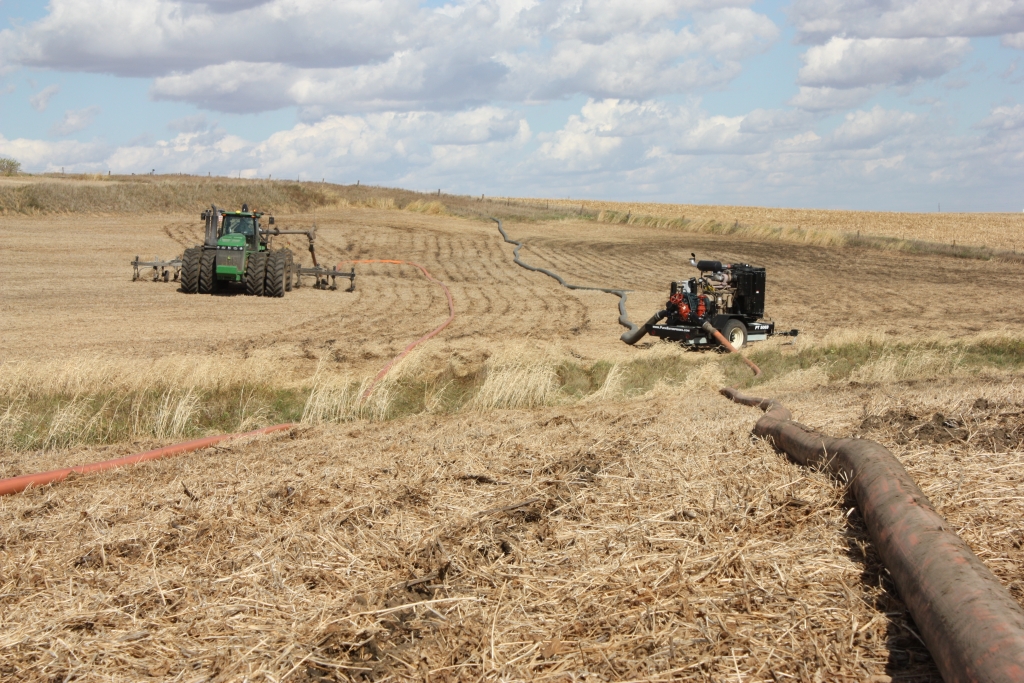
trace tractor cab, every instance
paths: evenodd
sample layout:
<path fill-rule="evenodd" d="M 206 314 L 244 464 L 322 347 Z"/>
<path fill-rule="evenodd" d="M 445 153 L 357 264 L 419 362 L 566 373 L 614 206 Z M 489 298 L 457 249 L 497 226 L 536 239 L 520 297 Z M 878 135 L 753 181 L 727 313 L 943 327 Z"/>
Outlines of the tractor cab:
<path fill-rule="evenodd" d="M 222 214 L 218 234 L 217 246 L 222 247 L 246 247 L 253 251 L 266 248 L 260 246 L 261 239 L 259 219 L 263 214 L 259 212 L 249 212 L 244 210 L 240 212 L 226 212 Z"/>

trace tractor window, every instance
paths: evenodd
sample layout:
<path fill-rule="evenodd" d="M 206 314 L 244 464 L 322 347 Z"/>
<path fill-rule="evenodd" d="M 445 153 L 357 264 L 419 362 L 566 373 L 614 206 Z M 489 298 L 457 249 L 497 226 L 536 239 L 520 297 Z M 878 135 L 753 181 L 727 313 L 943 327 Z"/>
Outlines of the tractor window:
<path fill-rule="evenodd" d="M 255 232 L 255 222 L 254 218 L 245 216 L 234 216 L 228 215 L 223 218 L 224 223 L 223 228 L 223 234 L 242 234 L 248 236 L 253 236 Z"/>

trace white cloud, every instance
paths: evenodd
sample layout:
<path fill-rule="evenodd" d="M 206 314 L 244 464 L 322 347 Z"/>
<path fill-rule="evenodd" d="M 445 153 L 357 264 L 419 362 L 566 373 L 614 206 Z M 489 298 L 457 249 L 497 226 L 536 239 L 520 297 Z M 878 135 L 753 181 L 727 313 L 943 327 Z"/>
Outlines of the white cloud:
<path fill-rule="evenodd" d="M 188 121 L 177 127 L 181 132 L 171 139 L 119 148 L 106 156 L 106 163 L 116 172 L 145 172 L 154 167 L 161 172 L 213 172 L 250 177 L 327 177 L 342 180 L 362 178 L 365 182 L 385 178 L 418 178 L 422 169 L 432 185 L 439 176 L 480 174 L 493 168 L 496 156 L 520 149 L 531 139 L 528 123 L 514 112 L 492 106 L 450 114 L 432 112 L 374 113 L 358 116 L 328 116 L 313 124 L 301 123 L 254 143 L 209 126 L 202 128 L 197 121 Z"/>
<path fill-rule="evenodd" d="M 829 112 L 848 109 L 861 105 L 877 93 L 880 88 L 874 87 L 839 88 L 827 87 L 816 87 L 800 86 L 799 93 L 788 101 L 790 105 L 810 112 Z"/>
<path fill-rule="evenodd" d="M 424 7 L 414 0 L 281 0 L 205 3 L 176 0 L 52 0 L 47 17 L 27 27 L 0 31 L 0 53 L 25 66 L 155 77 L 152 95 L 228 112 L 249 112 L 299 105 L 312 116 L 360 111 L 461 109 L 492 100 L 556 99 L 576 94 L 637 99 L 726 83 L 740 72 L 739 60 L 769 48 L 780 32 L 770 19 L 748 8 L 749 0 L 604 0 L 460 0 L 440 8 Z"/>
<path fill-rule="evenodd" d="M 956 196 L 971 209 L 998 209 L 1024 172 L 1024 105 L 996 106 L 974 134 L 963 135 L 948 128 L 945 119 L 878 107 L 851 112 L 833 129 L 819 131 L 812 115 L 776 110 L 755 110 L 737 117 L 707 114 L 696 101 L 684 105 L 609 99 L 589 101 L 558 131 L 537 136 L 537 146 L 524 118 L 510 109 L 484 106 L 455 113 L 422 111 L 325 117 L 316 123 L 300 124 L 253 143 L 197 121 L 182 122 L 173 138 L 112 149 L 98 144 L 0 139 L 0 154 L 18 159 L 31 171 L 65 168 L 70 171 L 173 172 L 240 174 L 244 177 L 310 178 L 383 183 L 422 189 L 444 187 L 459 192 L 493 192 L 498 181 L 503 191 L 539 196 L 651 197 L 681 201 L 783 205 L 858 205 L 868 192 L 873 208 L 913 209 L 921 198 L 930 206 L 933 195 Z"/>
<path fill-rule="evenodd" d="M 830 137 L 830 147 L 845 149 L 860 149 L 873 147 L 882 141 L 896 134 L 906 131 L 919 122 L 919 117 L 913 113 L 887 110 L 877 105 L 869 111 L 856 111 L 847 114 L 843 123 L 836 128 Z"/>
<path fill-rule="evenodd" d="M 877 169 L 895 169 L 900 167 L 905 159 L 906 155 L 901 154 L 890 157 L 873 159 L 864 162 L 864 167 L 867 173 L 871 173 Z"/>
<path fill-rule="evenodd" d="M 790 11 L 791 19 L 797 28 L 800 39 L 805 42 L 825 42 L 835 36 L 854 38 L 923 38 L 996 36 L 1008 33 L 1024 31 L 1024 4 L 1018 0 L 888 0 L 881 2 L 874 0 L 795 0 Z"/>
<path fill-rule="evenodd" d="M 1024 105 L 1016 105 L 1014 106 L 999 106 L 993 109 L 989 116 L 979 123 L 979 127 L 1006 130 L 1024 128 Z"/>
<path fill-rule="evenodd" d="M 289 63 L 309 67 L 356 64 L 384 58 L 410 40 L 418 19 L 417 3 L 411 0 L 275 0 L 263 3 L 198 3 L 169 0 L 50 0 L 48 16 L 26 27 L 0 31 L 0 48 L 27 66 L 110 73 L 123 76 L 152 76 L 229 61 Z"/>
<path fill-rule="evenodd" d="M 1001 44 L 1007 47 L 1024 50 L 1024 32 L 1017 33 L 1002 35 Z"/>
<path fill-rule="evenodd" d="M 60 91 L 60 87 L 54 84 L 47 87 L 29 98 L 30 106 L 38 112 L 45 112 L 51 98 Z"/>
<path fill-rule="evenodd" d="M 857 39 L 833 37 L 825 45 L 812 47 L 802 57 L 805 64 L 799 71 L 799 81 L 801 85 L 814 87 L 855 88 L 877 85 L 908 84 L 920 79 L 940 76 L 959 65 L 971 48 L 970 41 L 964 38 L 949 38 L 933 39 L 927 38 L 899 39 L 879 38 Z"/>
<path fill-rule="evenodd" d="M 185 133 L 195 133 L 209 129 L 210 126 L 204 113 L 195 115 L 184 117 L 170 121 L 166 127 L 170 130 Z"/>
<path fill-rule="evenodd" d="M 0 155 L 15 159 L 22 163 L 24 169 L 34 172 L 46 172 L 58 170 L 62 167 L 79 171 L 91 171 L 98 170 L 112 150 L 106 145 L 95 143 L 84 143 L 72 140 L 58 141 L 49 141 L 19 138 L 10 140 L 0 135 Z"/>
<path fill-rule="evenodd" d="M 81 109 L 66 111 L 61 121 L 53 125 L 50 130 L 51 135 L 60 137 L 67 136 L 85 129 L 91 125 L 100 111 L 99 106 L 92 106 Z"/>

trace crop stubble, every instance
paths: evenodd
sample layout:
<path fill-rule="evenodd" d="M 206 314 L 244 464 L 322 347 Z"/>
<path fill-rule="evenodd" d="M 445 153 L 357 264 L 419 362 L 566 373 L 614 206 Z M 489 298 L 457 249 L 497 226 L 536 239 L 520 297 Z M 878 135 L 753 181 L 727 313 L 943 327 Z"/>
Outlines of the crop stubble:
<path fill-rule="evenodd" d="M 585 671 L 611 679 L 860 680 L 889 673 L 912 681 L 936 676 L 840 488 L 817 473 L 800 470 L 747 436 L 756 416 L 713 395 L 722 375 L 709 363 L 682 387 L 662 387 L 636 401 L 530 411 L 467 411 L 451 417 L 420 416 L 394 423 L 315 427 L 2 499 L 0 672 L 14 680 L 169 678 L 200 679 L 477 678 L 583 680 Z M 192 219 L 172 218 L 15 218 L 0 223 L 7 254 L 2 289 L 5 362 L 54 363 L 63 358 L 103 358 L 137 367 L 171 356 L 280 374 L 282 382 L 301 382 L 326 361 L 330 372 L 369 373 L 445 315 L 444 299 L 410 267 L 360 266 L 356 294 L 299 289 L 281 300 L 181 295 L 173 285 L 129 282 L 127 261 L 136 253 L 170 256 L 200 237 Z M 837 250 L 675 234 L 668 230 L 569 222 L 508 225 L 513 235 L 527 238 L 526 261 L 554 268 L 575 283 L 631 287 L 630 311 L 639 320 L 662 305 L 668 280 L 689 277 L 688 254 L 767 265 L 769 310 L 780 323 L 821 335 L 836 327 L 924 336 L 1009 327 L 1019 308 L 1005 293 L 1024 284 L 1024 268 L 1006 263 L 997 277 L 979 275 L 977 262 L 853 249 Z M 459 318 L 416 362 L 475 364 L 514 342 L 586 359 L 621 359 L 659 351 L 621 346 L 613 296 L 567 292 L 548 279 L 515 267 L 492 226 L 457 219 L 360 209 L 318 213 L 318 252 L 325 263 L 366 257 L 419 261 L 453 289 Z M 948 519 L 1021 600 L 1020 447 L 993 449 L 982 440 L 938 444 L 883 419 L 870 434 L 892 446 Z M 778 385 L 800 420 L 838 435 L 864 428 L 864 416 L 906 411 L 972 416 L 974 393 L 989 396 L 988 414 L 1021 414 L 1024 398 L 1012 382 L 982 378 L 879 391 Z M 27 459 L 36 469 L 130 451 L 126 444 L 74 453 L 45 452 Z M 950 308 L 967 300 L 971 313 L 951 330 Z M 281 228 L 309 224 L 313 216 L 281 217 Z"/>
<path fill-rule="evenodd" d="M 727 225 L 738 224 L 755 227 L 792 228 L 805 231 L 819 231 L 851 235 L 875 236 L 906 240 L 919 240 L 939 244 L 984 247 L 1021 252 L 1024 248 L 1024 213 L 943 213 L 885 212 L 731 206 L 598 201 L 590 200 L 541 200 L 546 205 L 570 210 L 582 207 L 588 211 L 613 211 L 617 213 L 675 219 L 682 217 L 697 223 L 715 222 Z M 525 204 L 535 204 L 539 200 L 517 199 Z"/>

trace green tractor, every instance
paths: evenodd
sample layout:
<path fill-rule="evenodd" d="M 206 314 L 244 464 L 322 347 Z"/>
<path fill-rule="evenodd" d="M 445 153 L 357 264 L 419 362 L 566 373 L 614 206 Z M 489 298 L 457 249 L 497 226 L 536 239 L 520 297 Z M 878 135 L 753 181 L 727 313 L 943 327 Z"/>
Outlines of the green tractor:
<path fill-rule="evenodd" d="M 182 291 L 186 293 L 214 293 L 226 283 L 244 283 L 246 294 L 256 296 L 283 297 L 286 291 L 291 291 L 295 274 L 294 257 L 290 249 L 271 250 L 269 240 L 272 232 L 261 229 L 262 212 L 251 212 L 246 204 L 240 211 L 221 211 L 215 205 L 200 215 L 206 221 L 205 243 L 186 249 L 182 257 L 180 279 Z M 275 219 L 271 216 L 268 222 L 272 226 Z"/>

